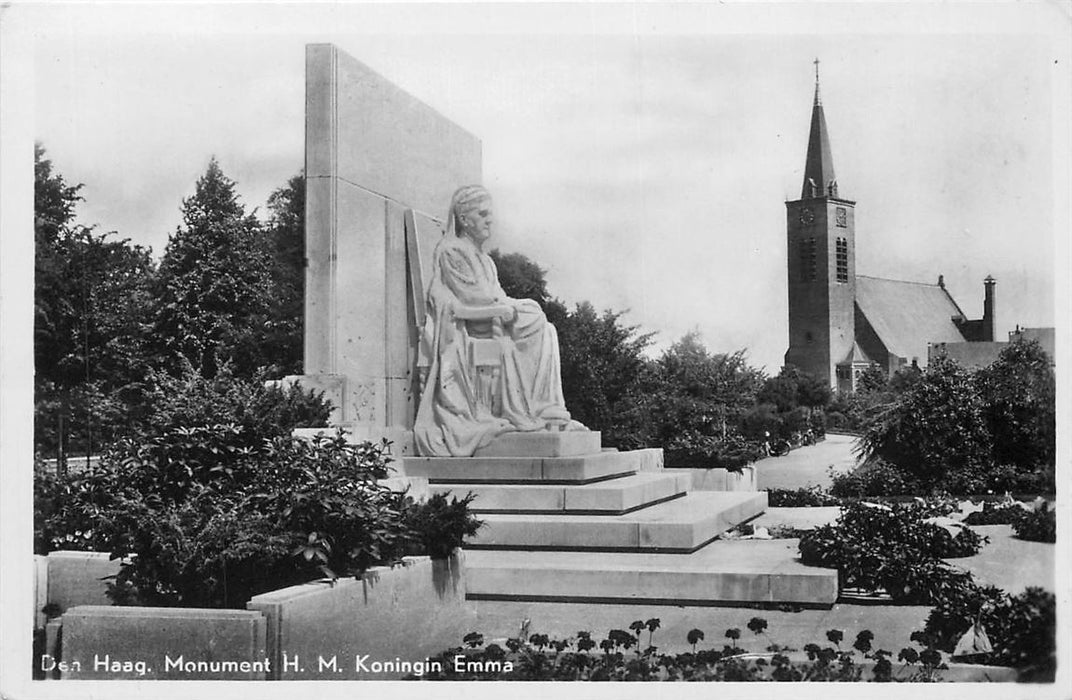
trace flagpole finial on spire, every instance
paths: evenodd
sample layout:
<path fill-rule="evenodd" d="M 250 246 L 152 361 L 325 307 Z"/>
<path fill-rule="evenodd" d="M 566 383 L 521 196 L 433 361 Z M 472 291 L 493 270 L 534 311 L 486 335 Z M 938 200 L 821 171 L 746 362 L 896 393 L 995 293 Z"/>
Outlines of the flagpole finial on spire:
<path fill-rule="evenodd" d="M 820 60 L 816 57 L 813 62 L 815 66 L 815 73 L 816 77 L 815 92 L 814 105 L 821 105 L 820 89 L 819 84 L 819 66 Z"/>

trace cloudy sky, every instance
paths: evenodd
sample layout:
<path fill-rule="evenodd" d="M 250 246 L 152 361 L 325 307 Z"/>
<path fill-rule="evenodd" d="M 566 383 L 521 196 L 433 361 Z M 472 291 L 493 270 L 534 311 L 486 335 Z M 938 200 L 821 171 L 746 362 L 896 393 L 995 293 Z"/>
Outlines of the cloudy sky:
<path fill-rule="evenodd" d="M 86 184 L 79 219 L 162 252 L 180 219 L 179 208 L 213 154 L 237 184 L 246 206 L 264 209 L 267 196 L 300 170 L 303 161 L 304 45 L 330 41 L 476 135 L 483 142 L 485 183 L 496 197 L 499 248 L 526 253 L 546 269 L 551 292 L 569 303 L 588 300 L 598 308 L 628 309 L 627 321 L 658 332 L 660 347 L 697 328 L 712 351 L 747 349 L 753 362 L 776 373 L 787 344 L 784 202 L 800 194 L 814 84 L 814 58 L 821 58 L 822 93 L 841 195 L 857 201 L 857 271 L 868 275 L 934 283 L 940 273 L 968 317 L 981 317 L 984 276 L 997 277 L 999 337 L 1015 326 L 1054 326 L 1056 256 L 1055 232 L 1065 221 L 1055 172 L 1055 134 L 1069 127 L 1058 84 L 1068 80 L 1067 49 L 1046 35 L 1055 5 L 993 5 L 967 13 L 946 4 L 891 7 L 869 4 L 828 6 L 758 4 L 690 7 L 410 5 L 235 5 L 23 7 L 14 16 L 34 35 L 34 132 L 67 180 Z"/>

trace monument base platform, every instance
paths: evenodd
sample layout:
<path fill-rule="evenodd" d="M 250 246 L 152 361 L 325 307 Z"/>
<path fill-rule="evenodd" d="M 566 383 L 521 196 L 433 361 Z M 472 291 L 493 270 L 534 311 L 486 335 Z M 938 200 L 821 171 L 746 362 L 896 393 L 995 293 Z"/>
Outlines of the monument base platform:
<path fill-rule="evenodd" d="M 596 432 L 510 433 L 489 447 L 495 448 L 474 457 L 408 457 L 402 461 L 405 474 L 428 479 L 431 493 L 475 494 L 471 507 L 485 524 L 467 543 L 467 597 L 474 600 L 689 605 L 776 605 L 831 606 L 838 596 L 838 571 L 801 565 L 797 557 L 797 540 L 719 540 L 723 533 L 762 514 L 768 505 L 765 491 L 689 491 L 693 475 L 663 468 L 660 450 L 602 450 Z"/>
<path fill-rule="evenodd" d="M 718 540 L 690 554 L 663 554 L 604 552 L 496 551 L 466 550 L 467 598 L 475 600 L 509 600 L 543 602 L 570 602 L 684 605 L 768 605 L 791 604 L 829 608 L 838 597 L 837 571 L 806 566 L 797 561 L 797 539 L 777 540 Z"/>

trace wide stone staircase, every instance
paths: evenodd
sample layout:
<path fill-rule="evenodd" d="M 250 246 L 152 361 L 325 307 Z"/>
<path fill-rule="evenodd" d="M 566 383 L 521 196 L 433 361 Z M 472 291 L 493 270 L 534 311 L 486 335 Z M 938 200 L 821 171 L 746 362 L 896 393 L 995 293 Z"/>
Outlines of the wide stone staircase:
<path fill-rule="evenodd" d="M 467 598 L 477 600 L 597 602 L 691 605 L 776 605 L 829 606 L 835 602 L 838 592 L 836 571 L 800 565 L 794 541 L 719 539 L 727 531 L 762 514 L 767 506 L 766 492 L 689 492 L 690 474 L 663 469 L 650 450 L 620 452 L 602 449 L 598 431 L 508 433 L 470 458 L 404 457 L 403 472 L 408 476 L 428 478 L 432 492 L 474 493 L 473 509 L 486 524 L 466 546 Z"/>

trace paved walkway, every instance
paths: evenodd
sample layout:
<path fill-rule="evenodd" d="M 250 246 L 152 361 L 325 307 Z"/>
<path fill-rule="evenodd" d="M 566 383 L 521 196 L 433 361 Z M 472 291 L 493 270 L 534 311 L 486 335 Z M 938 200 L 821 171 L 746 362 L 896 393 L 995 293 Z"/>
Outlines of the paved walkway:
<path fill-rule="evenodd" d="M 768 457 L 758 461 L 753 465 L 756 469 L 758 490 L 765 490 L 775 488 L 792 489 L 815 485 L 826 488 L 832 484 L 827 470 L 832 466 L 837 473 L 850 472 L 856 465 L 853 449 L 856 438 L 852 436 L 828 434 L 826 439 L 815 445 L 794 449 L 787 455 L 779 457 Z"/>

